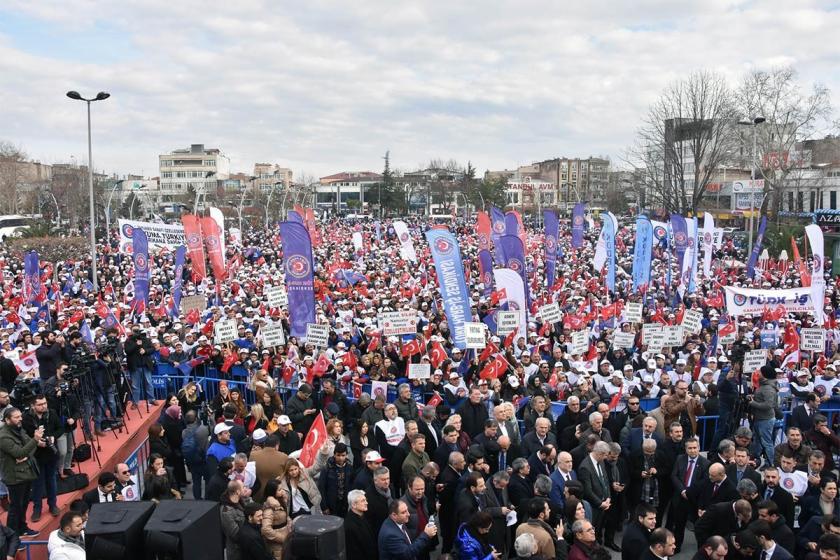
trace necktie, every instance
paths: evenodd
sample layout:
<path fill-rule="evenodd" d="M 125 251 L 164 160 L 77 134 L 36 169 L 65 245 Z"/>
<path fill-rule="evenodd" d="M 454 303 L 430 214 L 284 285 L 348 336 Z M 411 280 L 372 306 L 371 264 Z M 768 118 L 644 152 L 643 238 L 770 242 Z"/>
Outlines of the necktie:
<path fill-rule="evenodd" d="M 766 551 L 762 551 L 761 558 L 761 560 L 767 560 L 767 551 L 765 550 Z"/>
<path fill-rule="evenodd" d="M 717 493 L 720 485 L 719 483 L 715 483 L 713 489 L 713 494 L 711 495 L 715 496 Z"/>
<path fill-rule="evenodd" d="M 567 473 L 567 474 L 564 475 L 566 481 L 570 481 L 571 479 L 571 475 Z"/>
<path fill-rule="evenodd" d="M 687 487 L 689 486 L 693 473 L 695 459 L 691 458 L 689 461 L 685 474 L 684 479 L 684 486 Z"/>
<path fill-rule="evenodd" d="M 737 470 L 736 475 L 737 481 L 740 482 L 743 476 L 744 472 L 741 470 Z"/>
<path fill-rule="evenodd" d="M 769 487 L 766 489 L 765 496 L 765 500 L 767 500 L 772 499 L 773 493 L 773 489 Z"/>
<path fill-rule="evenodd" d="M 411 544 L 411 540 L 406 530 L 404 525 L 402 525 L 401 527 L 400 525 L 401 531 L 405 537 L 408 543 Z"/>
<path fill-rule="evenodd" d="M 501 451 L 499 457 L 499 471 L 503 471 L 506 470 L 506 453 L 505 451 Z"/>

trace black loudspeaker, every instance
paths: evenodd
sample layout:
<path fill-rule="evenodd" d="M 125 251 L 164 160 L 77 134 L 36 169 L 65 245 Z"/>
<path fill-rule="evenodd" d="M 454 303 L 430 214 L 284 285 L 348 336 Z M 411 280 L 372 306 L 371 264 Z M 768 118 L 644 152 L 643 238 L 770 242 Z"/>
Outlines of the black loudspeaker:
<path fill-rule="evenodd" d="M 287 546 L 284 550 L 284 560 L 318 560 L 322 559 L 339 560 L 345 560 L 346 556 L 343 519 L 335 516 L 313 515 L 306 515 L 295 518 L 292 532 L 287 542 Z M 371 543 L 371 546 L 376 547 L 378 543 Z"/>
<path fill-rule="evenodd" d="M 112 502 L 95 504 L 91 508 L 85 530 L 85 541 L 86 557 L 90 560 L 140 560 L 144 558 L 144 538 L 143 528 L 155 509 L 155 504 L 150 502 Z"/>
<path fill-rule="evenodd" d="M 219 503 L 210 501 L 176 500 L 166 500 L 160 502 L 145 527 L 145 541 L 147 554 L 152 558 L 181 559 L 223 560 L 224 550 Z"/>

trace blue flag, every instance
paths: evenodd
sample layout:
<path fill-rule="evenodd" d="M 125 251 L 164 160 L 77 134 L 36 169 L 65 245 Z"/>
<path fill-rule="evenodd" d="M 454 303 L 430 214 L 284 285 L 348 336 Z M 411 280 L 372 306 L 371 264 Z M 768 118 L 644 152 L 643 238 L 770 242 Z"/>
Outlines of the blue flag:
<path fill-rule="evenodd" d="M 518 235 L 519 231 L 519 223 L 515 213 L 510 211 L 505 214 L 505 235 Z"/>
<path fill-rule="evenodd" d="M 615 262 L 616 255 L 615 250 L 615 237 L 617 233 L 616 228 L 617 222 L 614 216 L 609 212 L 601 213 L 606 252 L 607 276 L 606 286 L 610 292 L 615 292 L 615 275 L 616 271 Z"/>
<path fill-rule="evenodd" d="M 175 274 L 173 292 L 173 305 L 170 311 L 170 316 L 177 318 L 179 314 L 181 295 L 182 297 L 183 277 L 183 273 L 186 250 L 185 246 L 181 245 L 176 249 L 175 258 Z"/>
<path fill-rule="evenodd" d="M 633 290 L 637 292 L 649 284 L 650 280 L 653 236 L 653 227 L 649 218 L 643 215 L 637 217 L 636 224 L 636 238 L 634 247 L 633 264 Z"/>
<path fill-rule="evenodd" d="M 485 297 L 489 297 L 493 290 L 494 283 L 492 271 L 493 271 L 493 265 L 491 253 L 485 249 L 481 249 L 478 254 L 480 277 L 484 287 L 483 294 Z"/>
<path fill-rule="evenodd" d="M 25 273 L 24 285 L 26 297 L 26 303 L 32 303 L 40 296 L 41 288 L 39 261 L 39 257 L 37 251 L 31 251 L 25 255 L 24 262 L 24 275 Z"/>
<path fill-rule="evenodd" d="M 144 229 L 134 227 L 132 235 L 133 257 L 135 273 L 134 280 L 135 295 L 134 300 L 134 310 L 144 310 L 148 302 L 149 290 L 150 265 L 148 251 L 148 239 Z"/>
<path fill-rule="evenodd" d="M 670 214 L 670 220 L 672 229 L 674 244 L 674 250 L 677 257 L 678 264 L 677 269 L 681 272 L 682 270 L 685 252 L 688 246 L 688 237 L 687 224 L 685 218 L 677 214 Z"/>
<path fill-rule="evenodd" d="M 472 321 L 471 303 L 470 294 L 466 285 L 460 251 L 456 240 L 452 233 L 447 230 L 433 229 L 425 232 L 425 236 L 430 247 L 434 262 L 447 319 L 455 346 L 461 349 L 466 349 L 465 322 Z"/>
<path fill-rule="evenodd" d="M 765 232 L 767 221 L 766 216 L 763 216 L 755 239 L 747 266 L 747 274 L 748 278 L 754 278 L 755 268 L 762 249 L 763 239 Z"/>
<path fill-rule="evenodd" d="M 549 210 L 544 211 L 545 235 L 545 268 L 547 283 L 549 289 L 554 285 L 559 231 L 559 221 L 556 212 Z"/>
<path fill-rule="evenodd" d="M 498 208 L 491 205 L 490 210 L 491 226 L 491 237 L 495 247 L 494 254 L 494 260 L 496 265 L 504 266 L 505 258 L 500 243 L 500 237 L 506 233 L 505 214 Z"/>
<path fill-rule="evenodd" d="M 576 203 L 573 210 L 572 227 L 572 247 L 577 248 L 581 248 L 583 244 L 584 227 L 585 223 L 584 215 L 585 205 L 584 203 Z"/>
<path fill-rule="evenodd" d="M 288 217 L 288 221 L 296 223 L 304 224 L 304 222 L 303 218 L 298 212 L 294 210 L 291 210 L 287 212 Z"/>
<path fill-rule="evenodd" d="M 306 337 L 308 323 L 315 323 L 314 270 L 310 235 L 302 224 L 295 222 L 287 221 L 280 224 L 284 263 L 288 296 L 288 304 L 291 336 L 300 337 Z"/>

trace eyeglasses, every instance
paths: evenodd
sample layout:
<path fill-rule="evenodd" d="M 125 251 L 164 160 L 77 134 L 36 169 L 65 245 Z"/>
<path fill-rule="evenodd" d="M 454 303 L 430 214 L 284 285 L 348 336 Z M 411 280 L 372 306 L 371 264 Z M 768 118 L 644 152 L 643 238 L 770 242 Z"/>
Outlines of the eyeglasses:
<path fill-rule="evenodd" d="M 121 473 L 119 474 L 126 475 L 130 475 L 131 473 L 130 469 L 125 471 L 121 471 Z"/>
<path fill-rule="evenodd" d="M 631 406 L 638 406 L 641 404 L 638 402 L 629 402 L 628 405 Z"/>

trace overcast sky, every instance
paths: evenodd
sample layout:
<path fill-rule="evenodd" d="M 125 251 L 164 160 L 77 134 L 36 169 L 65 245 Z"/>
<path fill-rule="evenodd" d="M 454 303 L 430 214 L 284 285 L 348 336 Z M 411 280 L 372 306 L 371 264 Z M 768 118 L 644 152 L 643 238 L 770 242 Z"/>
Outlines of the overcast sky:
<path fill-rule="evenodd" d="M 0 138 L 20 145 L 33 157 L 46 162 L 87 160 L 84 105 L 63 96 L 70 89 L 88 96 L 104 89 L 113 97 L 93 105 L 95 169 L 158 175 L 157 155 L 195 142 L 220 148 L 231 158 L 233 171 L 251 172 L 255 161 L 276 163 L 317 176 L 348 170 L 381 170 L 383 153 L 390 148 L 394 168 L 408 169 L 434 158 L 471 160 L 480 173 L 554 157 L 619 156 L 630 143 L 646 109 L 668 82 L 701 68 L 716 70 L 735 82 L 748 69 L 794 64 L 803 83 L 822 82 L 840 96 L 840 13 L 837 2 L 704 0 L 690 3 L 670 0 L 558 2 L 426 1 L 281 2 L 252 0 L 221 2 L 192 0 L 117 2 L 106 0 L 4 0 L 0 5 Z"/>

